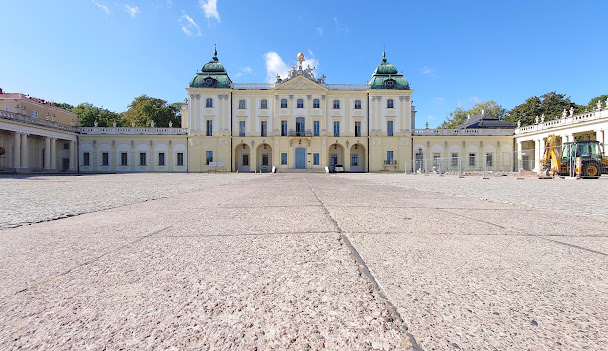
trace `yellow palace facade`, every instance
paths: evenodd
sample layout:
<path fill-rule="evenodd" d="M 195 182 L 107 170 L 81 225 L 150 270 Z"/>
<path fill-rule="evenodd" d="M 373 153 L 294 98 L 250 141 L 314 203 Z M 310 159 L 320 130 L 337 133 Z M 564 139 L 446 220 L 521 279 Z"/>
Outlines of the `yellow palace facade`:
<path fill-rule="evenodd" d="M 327 172 L 341 166 L 345 172 L 391 172 L 502 171 L 512 171 L 517 168 L 518 156 L 514 154 L 515 126 L 483 115 L 471 119 L 467 126 L 459 129 L 415 129 L 415 115 L 410 84 L 384 56 L 366 84 L 327 84 L 325 76 L 315 77 L 314 67 L 306 66 L 303 54 L 298 54 L 297 61 L 284 78 L 277 75 L 275 83 L 253 84 L 233 83 L 215 53 L 190 82 L 186 99 L 181 111 L 182 127 L 80 127 L 74 124 L 75 115 L 65 111 L 49 111 L 59 117 L 48 119 L 48 105 L 17 98 L 15 94 L 0 94 L 0 171 L 19 172 L 37 171 L 94 173 L 131 172 L 205 172 L 212 171 L 243 172 Z"/>

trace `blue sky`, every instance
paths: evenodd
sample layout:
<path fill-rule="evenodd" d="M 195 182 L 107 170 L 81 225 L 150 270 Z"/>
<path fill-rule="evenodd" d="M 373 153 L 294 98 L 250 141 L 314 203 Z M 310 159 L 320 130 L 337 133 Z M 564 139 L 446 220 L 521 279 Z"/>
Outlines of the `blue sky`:
<path fill-rule="evenodd" d="M 417 127 L 421 129 L 428 120 L 430 127 L 438 125 L 457 107 L 469 108 L 478 101 L 494 100 L 508 109 L 524 102 L 526 98 L 554 90 L 569 95 L 575 103 L 585 104 L 594 96 L 608 93 L 607 43 L 605 18 L 608 14 L 608 1 L 367 1 L 325 1 L 137 0 L 69 0 L 39 1 L 1 1 L 0 6 L 3 50 L 0 59 L 0 87 L 6 91 L 27 93 L 40 98 L 74 104 L 88 102 L 119 112 L 125 110 L 134 97 L 144 94 L 174 102 L 183 101 L 189 81 L 212 56 L 214 43 L 218 44 L 218 55 L 234 83 L 264 82 L 296 61 L 297 52 L 304 52 L 308 63 L 315 63 L 317 76 L 324 74 L 329 84 L 365 84 L 380 61 L 384 44 L 388 61 L 402 71 L 414 90 L 413 99 L 417 109 Z"/>

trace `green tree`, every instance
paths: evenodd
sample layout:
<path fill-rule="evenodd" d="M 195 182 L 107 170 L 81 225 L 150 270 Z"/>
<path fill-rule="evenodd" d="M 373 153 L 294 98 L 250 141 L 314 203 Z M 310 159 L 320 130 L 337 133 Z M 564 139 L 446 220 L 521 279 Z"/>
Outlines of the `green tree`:
<path fill-rule="evenodd" d="M 481 115 L 483 111 L 488 116 L 503 119 L 506 113 L 506 109 L 492 100 L 476 103 L 472 108 L 465 110 L 459 107 L 454 110 L 438 128 L 452 129 L 456 129 L 466 121 L 470 115 L 472 117 Z"/>
<path fill-rule="evenodd" d="M 597 105 L 598 101 L 601 101 L 602 103 L 602 108 L 605 108 L 606 106 L 606 100 L 608 99 L 608 95 L 606 94 L 592 98 L 586 107 L 588 111 L 592 111 L 597 109 Z M 583 111 L 582 111 L 580 112 L 585 112 Z"/>
<path fill-rule="evenodd" d="M 181 104 L 176 103 L 169 105 L 166 100 L 150 97 L 144 94 L 134 99 L 132 103 L 128 106 L 128 110 L 124 114 L 125 119 L 129 125 L 132 123 L 139 127 L 149 127 L 153 121 L 156 127 L 168 127 L 171 121 L 173 127 L 181 127 L 181 118 L 179 114 Z"/>
<path fill-rule="evenodd" d="M 51 104 L 56 107 L 70 111 L 74 108 L 74 106 L 70 104 L 66 103 L 60 103 L 52 101 Z"/>
<path fill-rule="evenodd" d="M 545 121 L 553 120 L 561 117 L 561 116 L 565 108 L 568 112 L 572 106 L 578 114 L 581 108 L 573 102 L 564 94 L 560 94 L 553 91 L 539 96 L 541 97 L 535 96 L 529 98 L 522 104 L 516 106 L 508 112 L 504 119 L 516 125 L 520 120 L 522 126 L 530 125 L 536 123 L 536 117 L 540 117 L 545 114 Z"/>
<path fill-rule="evenodd" d="M 103 127 L 108 127 L 113 125 L 114 121 L 119 125 L 125 125 L 121 114 L 111 111 L 102 107 L 97 107 L 89 103 L 81 103 L 72 109 L 72 112 L 76 113 L 79 117 L 79 125 L 85 127 L 93 127 L 96 120 L 98 122 L 98 126 Z"/>

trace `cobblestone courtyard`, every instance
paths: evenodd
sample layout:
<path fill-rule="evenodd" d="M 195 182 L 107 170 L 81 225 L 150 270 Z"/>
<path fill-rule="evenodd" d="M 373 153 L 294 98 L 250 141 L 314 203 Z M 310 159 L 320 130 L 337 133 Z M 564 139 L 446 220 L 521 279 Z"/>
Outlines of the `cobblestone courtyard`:
<path fill-rule="evenodd" d="M 581 181 L 469 177 L 465 178 L 393 174 L 223 174 L 128 174 L 75 176 L 0 176 L 0 349 L 259 349 L 299 349 L 547 350 L 601 350 L 608 344 L 608 297 L 608 179 Z"/>

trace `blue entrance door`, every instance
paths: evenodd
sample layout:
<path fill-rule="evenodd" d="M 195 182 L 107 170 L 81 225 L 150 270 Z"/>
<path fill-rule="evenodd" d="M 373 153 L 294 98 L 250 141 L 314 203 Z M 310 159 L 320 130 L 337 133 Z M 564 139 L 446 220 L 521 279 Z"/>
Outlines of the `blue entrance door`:
<path fill-rule="evenodd" d="M 301 147 L 297 147 L 299 148 L 295 148 L 295 168 L 298 169 L 305 169 L 306 167 L 306 149 Z"/>

